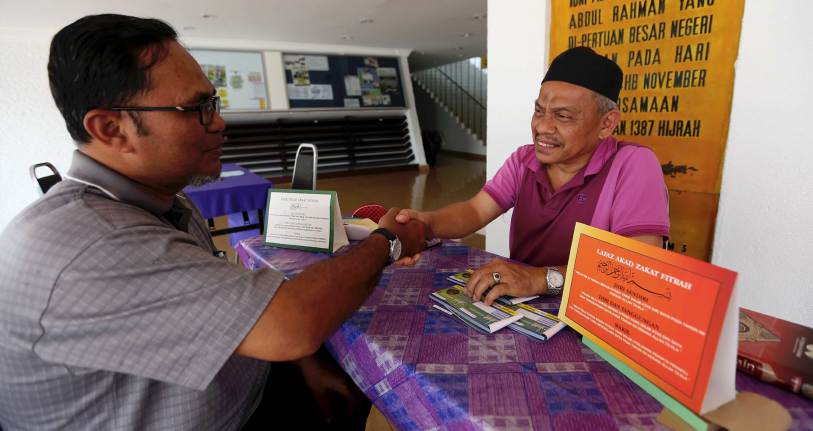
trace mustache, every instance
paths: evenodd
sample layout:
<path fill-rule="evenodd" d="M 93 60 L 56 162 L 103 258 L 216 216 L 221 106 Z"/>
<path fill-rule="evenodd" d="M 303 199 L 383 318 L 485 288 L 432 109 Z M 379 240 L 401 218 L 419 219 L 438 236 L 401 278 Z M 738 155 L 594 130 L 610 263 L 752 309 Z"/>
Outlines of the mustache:
<path fill-rule="evenodd" d="M 550 143 L 556 145 L 561 145 L 561 140 L 556 136 L 551 135 L 535 134 L 533 138 L 534 142 L 543 141 L 546 143 Z"/>

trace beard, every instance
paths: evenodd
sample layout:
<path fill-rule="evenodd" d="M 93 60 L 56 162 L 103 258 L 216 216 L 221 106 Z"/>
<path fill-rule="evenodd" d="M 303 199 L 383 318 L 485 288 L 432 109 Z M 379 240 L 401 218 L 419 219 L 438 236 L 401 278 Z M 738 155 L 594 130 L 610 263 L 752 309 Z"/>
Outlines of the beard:
<path fill-rule="evenodd" d="M 196 187 L 202 186 L 213 182 L 218 181 L 221 179 L 220 175 L 199 175 L 191 177 L 189 181 L 189 185 Z"/>

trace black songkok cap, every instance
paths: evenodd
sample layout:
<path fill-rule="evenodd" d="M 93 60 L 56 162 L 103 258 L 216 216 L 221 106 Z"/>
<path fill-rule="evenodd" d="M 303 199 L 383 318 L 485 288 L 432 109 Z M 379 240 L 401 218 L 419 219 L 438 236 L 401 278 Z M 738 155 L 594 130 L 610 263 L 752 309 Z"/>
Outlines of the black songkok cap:
<path fill-rule="evenodd" d="M 551 64 L 542 82 L 551 81 L 561 81 L 580 86 L 594 91 L 608 98 L 613 101 L 617 102 L 622 83 L 623 73 L 621 69 L 616 63 L 586 47 L 576 47 L 567 50 L 558 55 Z"/>

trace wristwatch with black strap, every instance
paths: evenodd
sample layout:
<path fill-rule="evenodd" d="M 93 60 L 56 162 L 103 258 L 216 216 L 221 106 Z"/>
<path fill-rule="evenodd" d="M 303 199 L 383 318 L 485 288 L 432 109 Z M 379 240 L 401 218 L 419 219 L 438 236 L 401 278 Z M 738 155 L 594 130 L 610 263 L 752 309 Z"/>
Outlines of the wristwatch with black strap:
<path fill-rule="evenodd" d="M 402 247 L 401 243 L 397 236 L 387 229 L 385 228 L 377 228 L 370 233 L 370 235 L 379 234 L 385 237 L 389 242 L 389 263 L 392 263 L 396 261 L 401 257 Z"/>

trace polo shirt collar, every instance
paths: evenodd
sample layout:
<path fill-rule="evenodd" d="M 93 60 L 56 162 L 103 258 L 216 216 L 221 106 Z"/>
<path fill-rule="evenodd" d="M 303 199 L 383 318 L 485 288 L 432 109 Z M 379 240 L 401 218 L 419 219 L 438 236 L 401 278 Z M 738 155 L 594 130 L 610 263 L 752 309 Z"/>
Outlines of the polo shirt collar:
<path fill-rule="evenodd" d="M 599 173 L 602 169 L 607 161 L 611 159 L 614 156 L 618 149 L 618 141 L 613 136 L 609 136 L 600 142 L 593 154 L 585 169 L 584 174 L 585 177 Z"/>
<path fill-rule="evenodd" d="M 167 212 L 173 207 L 172 203 L 167 203 L 158 198 L 150 189 L 107 167 L 80 151 L 76 150 L 73 155 L 72 163 L 66 178 L 95 187 L 113 199 L 140 207 L 160 216 Z"/>

